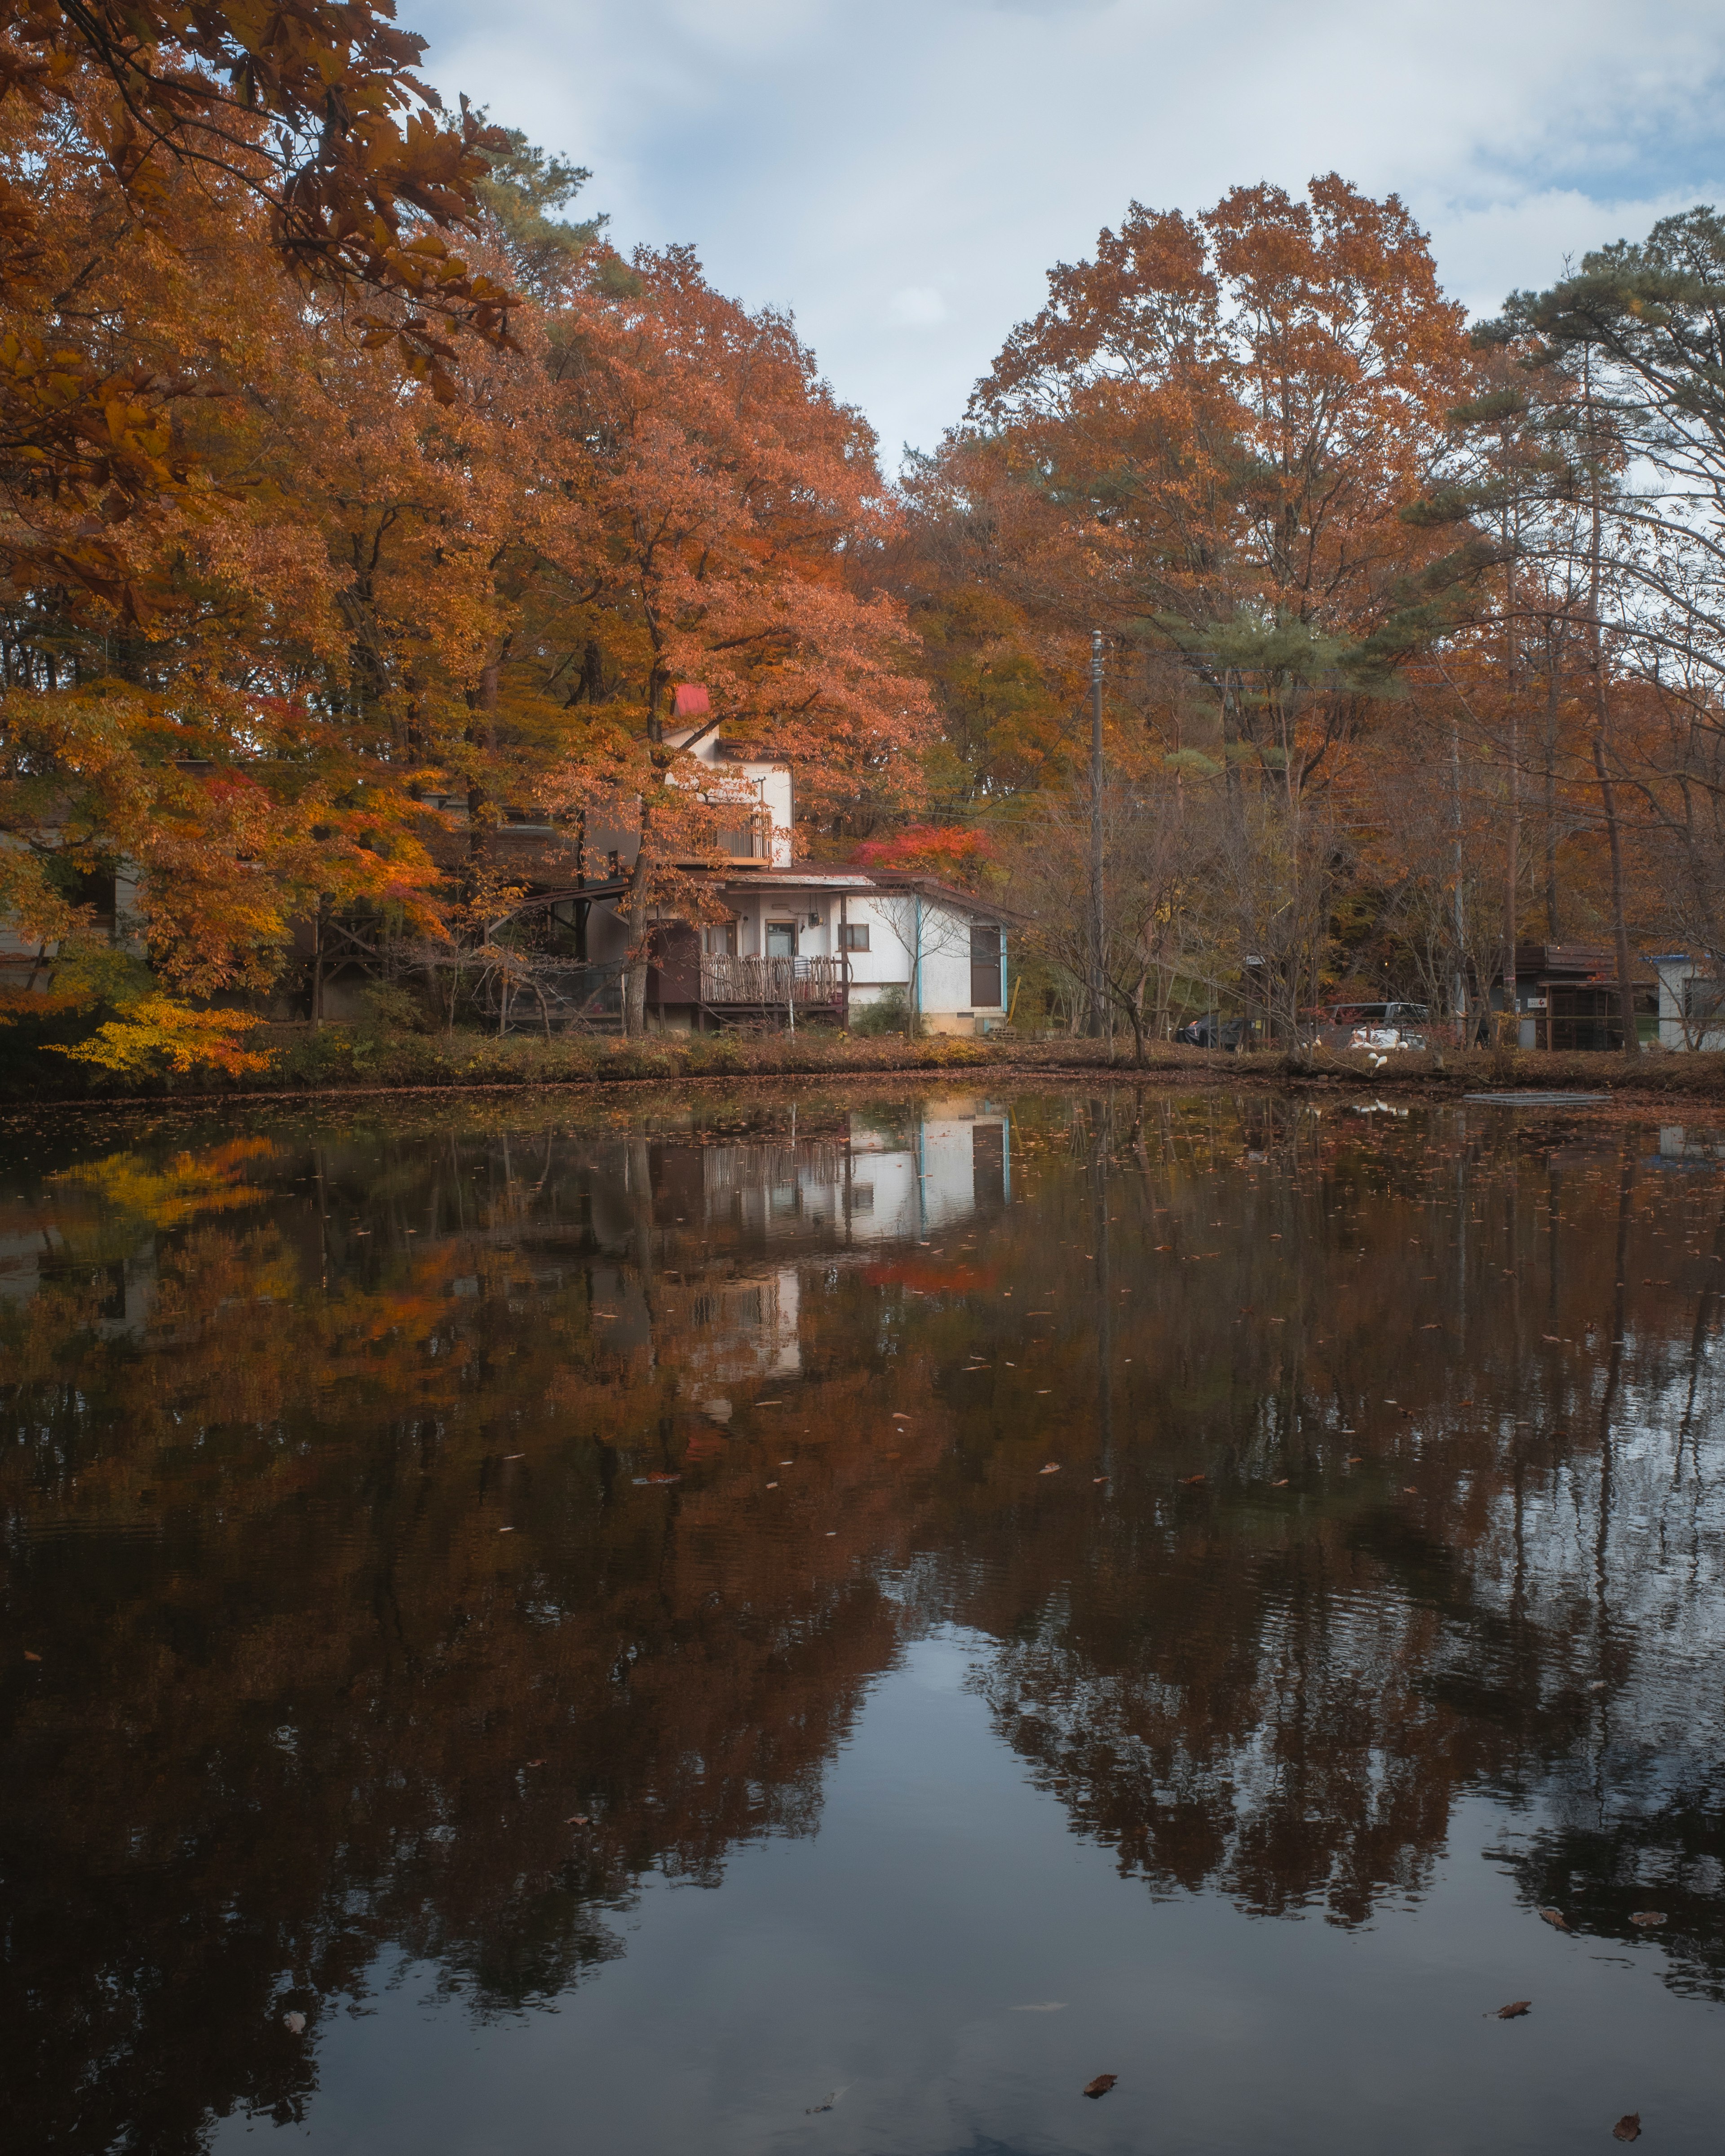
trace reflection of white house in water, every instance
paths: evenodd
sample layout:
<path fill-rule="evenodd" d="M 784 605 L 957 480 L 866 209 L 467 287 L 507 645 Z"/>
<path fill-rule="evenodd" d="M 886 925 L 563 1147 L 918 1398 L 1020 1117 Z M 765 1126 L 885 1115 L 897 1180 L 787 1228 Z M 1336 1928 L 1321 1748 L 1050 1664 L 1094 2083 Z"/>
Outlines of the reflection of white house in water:
<path fill-rule="evenodd" d="M 1660 1131 L 1656 1163 L 1668 1164 L 1687 1163 L 1716 1166 L 1725 1158 L 1725 1135 L 1713 1130 L 1679 1126 L 1661 1126 Z"/>
<path fill-rule="evenodd" d="M 931 1101 L 901 1123 L 884 1127 L 860 1113 L 850 1116 L 847 1142 L 830 1138 L 711 1149 L 703 1161 L 705 1214 L 709 1220 L 725 1219 L 771 1239 L 831 1227 L 845 1244 L 875 1244 L 897 1239 L 918 1240 L 977 1210 L 1006 1203 L 1009 1192 L 1010 1155 L 1009 1120 L 1004 1110 L 983 1101 L 958 1098 Z"/>
<path fill-rule="evenodd" d="M 1005 1111 L 983 1101 L 959 1098 L 930 1102 L 893 1127 L 884 1128 L 863 1115 L 851 1115 L 847 1135 L 713 1147 L 701 1155 L 703 1215 L 771 1243 L 815 1241 L 824 1258 L 849 1249 L 873 1250 L 886 1242 L 926 1240 L 932 1232 L 1004 1204 L 1009 1195 L 1009 1124 Z M 737 1382 L 793 1378 L 800 1373 L 800 1279 L 795 1265 L 745 1264 L 726 1279 L 706 1275 L 680 1313 L 683 1338 L 676 1354 L 709 1414 L 721 1423 L 731 1413 L 724 1388 Z"/>
<path fill-rule="evenodd" d="M 56 1225 L 37 1224 L 23 1235 L 0 1231 L 0 1303 L 28 1304 L 51 1280 L 74 1281 L 86 1289 L 100 1291 L 92 1307 L 92 1328 L 98 1337 L 107 1340 L 141 1337 L 155 1306 L 157 1284 L 154 1238 L 145 1235 L 126 1258 L 98 1262 L 78 1258 Z"/>
<path fill-rule="evenodd" d="M 731 1405 L 722 1389 L 732 1383 L 793 1378 L 800 1373 L 800 1282 L 793 1267 L 705 1281 L 688 1308 L 686 1343 L 676 1358 L 698 1394 L 706 1390 L 706 1409 L 717 1421 L 727 1420 Z"/>

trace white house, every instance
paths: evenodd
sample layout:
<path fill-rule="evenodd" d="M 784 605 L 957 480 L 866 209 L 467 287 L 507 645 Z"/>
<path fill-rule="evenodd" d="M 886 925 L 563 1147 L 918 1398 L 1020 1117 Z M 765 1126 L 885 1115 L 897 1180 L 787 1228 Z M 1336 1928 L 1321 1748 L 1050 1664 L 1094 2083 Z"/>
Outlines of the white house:
<path fill-rule="evenodd" d="M 1725 1050 L 1725 982 L 1714 959 L 1687 952 L 1654 955 L 1649 961 L 1658 978 L 1659 1045 L 1668 1050 Z"/>
<path fill-rule="evenodd" d="M 982 899 L 928 880 L 794 860 L 795 783 L 789 762 L 695 731 L 710 709 L 706 689 L 688 684 L 675 690 L 673 710 L 696 765 L 710 773 L 717 845 L 676 863 L 696 895 L 681 916 L 660 918 L 648 986 L 649 1024 L 667 1030 L 701 1029 L 752 1016 L 792 1024 L 815 1016 L 843 1023 L 881 998 L 899 998 L 927 1032 L 982 1034 L 1004 1022 L 1009 1008 L 1006 913 Z M 513 812 L 487 833 L 487 854 L 503 880 L 525 895 L 509 917 L 584 983 L 575 1000 L 587 1005 L 593 983 L 613 999 L 631 937 L 624 907 L 639 834 L 629 823 L 537 821 L 531 812 Z M 298 926 L 292 950 L 304 967 L 315 1014 L 339 1019 L 355 1015 L 382 957 L 377 922 L 335 916 Z M 465 858 L 468 836 L 465 799 L 454 795 L 426 799 L 443 832 L 434 845 L 452 869 Z M 111 935 L 136 934 L 127 906 L 135 888 L 125 867 L 94 898 L 100 927 Z M 45 980 L 44 955 L 0 932 L 0 968 Z"/>
<path fill-rule="evenodd" d="M 901 1000 L 929 1032 L 981 1034 L 1004 1021 L 1008 993 L 1005 916 L 987 902 L 925 880 L 875 877 L 861 870 L 793 862 L 735 863 L 702 879 L 706 908 L 716 919 L 664 921 L 649 988 L 649 1009 L 666 1029 L 698 1029 L 754 1008 L 794 1024 L 804 1014 L 849 1018 L 883 997 Z M 629 942 L 626 925 L 615 901 L 589 930 L 589 950 L 594 959 L 621 958 Z"/>
<path fill-rule="evenodd" d="M 713 795 L 726 858 L 721 866 L 706 855 L 680 864 L 703 896 L 689 918 L 662 920 L 648 991 L 649 1022 L 667 1030 L 698 1029 L 746 1014 L 849 1019 L 880 998 L 900 998 L 927 1032 L 981 1034 L 1004 1022 L 1009 1008 L 1006 913 L 983 900 L 926 878 L 889 875 L 793 859 L 794 780 L 789 764 L 706 735 L 690 748 L 696 762 L 715 774 Z M 553 901 L 552 911 L 580 928 L 583 957 L 596 967 L 620 966 L 629 947 L 623 889 L 634 861 L 635 834 L 622 826 L 582 834 L 582 884 Z M 495 833 L 493 844 L 506 865 L 513 855 L 535 882 L 557 884 L 560 858 L 573 883 L 577 841 L 567 828 L 511 822 Z M 675 716 L 698 719 L 707 708 L 705 690 L 687 685 L 675 691 Z"/>

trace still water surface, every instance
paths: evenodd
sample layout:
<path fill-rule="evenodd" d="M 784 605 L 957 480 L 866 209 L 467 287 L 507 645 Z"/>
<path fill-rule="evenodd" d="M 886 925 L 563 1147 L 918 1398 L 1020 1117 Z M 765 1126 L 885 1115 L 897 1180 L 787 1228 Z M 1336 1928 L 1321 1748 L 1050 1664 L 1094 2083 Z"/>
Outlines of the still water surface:
<path fill-rule="evenodd" d="M 1722 1571 L 1725 1132 L 1449 1106 L 1413 1112 L 1124 1091 L 1096 1095 L 664 1101 L 624 1113 L 547 1101 L 196 1121 L 13 1123 L 0 1168 L 0 1350 L 5 1582 L 0 1619 L 0 2089 L 11 2148 L 160 2156 L 305 2146 L 346 2156 L 803 2156 L 1604 2149 L 1629 2112 L 1653 2151 L 1717 2150 L 1725 2081 L 1725 1809 Z"/>

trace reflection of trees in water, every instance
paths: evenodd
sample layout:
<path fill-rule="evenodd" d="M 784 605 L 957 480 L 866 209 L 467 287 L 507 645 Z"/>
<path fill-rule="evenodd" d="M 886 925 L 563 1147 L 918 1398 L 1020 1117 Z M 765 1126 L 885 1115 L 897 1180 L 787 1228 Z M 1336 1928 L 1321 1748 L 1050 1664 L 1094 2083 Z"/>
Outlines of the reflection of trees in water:
<path fill-rule="evenodd" d="M 1658 1797 L 1642 1758 L 1594 1736 L 1602 1713 L 1642 1739 L 1651 1763 L 1702 1756 L 1721 1715 L 1721 1387 L 1707 1347 L 1719 1297 L 1715 1275 L 1695 1271 L 1688 1325 L 1625 1311 L 1625 1279 L 1648 1263 L 1671 1268 L 1661 1205 L 1635 1209 L 1635 1163 L 1613 1145 L 1607 1158 L 1572 1156 L 1572 1239 L 1541 1280 L 1526 1245 L 1562 1213 L 1551 1162 L 1469 1162 L 1455 1240 L 1486 1244 L 1491 1269 L 1468 1299 L 1469 1358 L 1425 1354 L 1404 1314 L 1420 1298 L 1397 1255 L 1398 1228 L 1454 1162 L 1411 1162 L 1365 1219 L 1350 1188 L 1371 1152 L 1320 1173 L 1310 1210 L 1365 1237 L 1356 1275 L 1336 1245 L 1304 1368 L 1276 1358 L 1280 1387 L 1255 1383 L 1250 1414 L 1230 1412 L 1226 1342 L 1235 1294 L 1200 1306 L 1176 1289 L 1159 1350 L 1184 1399 L 1209 1405 L 1209 1486 L 1171 1503 L 1117 1476 L 1111 1518 L 1054 1568 L 1060 1586 L 1040 1603 L 1021 1560 L 1004 1590 L 968 1599 L 968 1621 L 1001 1640 L 976 1678 L 1001 1731 L 1087 1834 L 1158 1891 L 1214 1887 L 1258 1913 L 1322 1906 L 1341 1924 L 1365 1920 L 1383 1894 L 1417 1891 L 1444 1842 L 1455 1797 L 1481 1784 L 1592 1815 L 1556 1837 L 1592 1881 L 1566 1894 L 1544 1856 L 1524 1860 L 1522 1878 L 1585 1927 L 1635 1939 L 1624 1897 L 1666 1875 L 1697 1936 L 1718 1937 L 1724 1842 L 1717 1804 L 1681 1787 Z M 1356 1422 L 1340 1451 L 1361 1450 L 1361 1492 L 1350 1503 L 1310 1474 L 1338 1419 Z M 1690 1249 L 1697 1262 L 1725 1249 L 1712 1192 Z M 1216 1487 L 1216 1440 L 1232 1423 L 1231 1487 Z M 1303 1179 L 1292 1161 L 1271 1186 L 1281 1206 Z M 1280 1209 L 1260 1219 L 1298 1236 L 1295 1214 Z M 1250 1316 L 1283 1312 L 1251 1284 Z M 1245 1158 L 1276 1146 L 1261 1118 Z M 1302 1482 L 1302 1497 L 1269 1496 L 1276 1481 Z M 1201 1463 L 1188 1445 L 1170 1479 Z M 1574 1357 L 1590 1326 L 1598 1351 Z M 1539 1295 L 1537 1336 L 1523 1306 Z"/>
<path fill-rule="evenodd" d="M 0 1686 L 8 1801 L 0 1840 L 10 1922 L 0 1983 L 18 2145 L 168 2151 L 197 2147 L 208 2118 L 241 2107 L 293 2118 L 311 2091 L 318 2015 L 344 1995 L 362 1999 L 380 1955 L 420 1963 L 485 2015 L 550 1998 L 619 1948 L 610 1922 L 647 1871 L 712 1885 L 730 1846 L 760 1834 L 808 1832 L 818 1814 L 821 1770 L 896 1638 L 892 1613 L 846 1553 L 813 1570 L 778 1536 L 748 1532 L 756 1484 L 707 1496 L 632 1485 L 690 1439 L 691 1410 L 637 1338 L 616 1345 L 598 1306 L 655 1291 L 630 1251 L 626 1163 L 608 1153 L 534 1210 L 464 1157 L 378 1165 L 336 1147 L 278 1161 L 283 1186 L 244 1212 L 222 1178 L 187 1177 L 170 1234 L 147 1234 L 154 1297 L 137 1329 L 102 1343 L 80 1239 L 115 1235 L 119 1171 L 59 1193 L 64 1266 L 21 1316 L 5 1394 L 13 1608 L 44 1661 Z M 392 1216 L 424 1231 L 378 1261 Z M 603 1231 L 626 1281 L 591 1226 L 596 1200 L 622 1224 Z M 312 2017 L 303 2040 L 281 2025 L 292 2008 Z"/>
<path fill-rule="evenodd" d="M 1455 1797 L 1481 1784 L 1558 1803 L 1584 1758 L 1600 1858 L 1620 1826 L 1717 1898 L 1717 1866 L 1679 1866 L 1685 1847 L 1725 1853 L 1719 1822 L 1683 1799 L 1653 1803 L 1620 1748 L 1594 1756 L 1594 1723 L 1606 1709 L 1660 1758 L 1702 1756 L 1719 1712 L 1722 1593 L 1718 1383 L 1708 1355 L 1722 1240 L 1716 1186 L 1701 1194 L 1686 1224 L 1660 1191 L 1640 1205 L 1634 1157 L 1614 1140 L 1563 1158 L 1519 1142 L 1384 1152 L 1279 1132 L 1268 1109 L 1245 1125 L 1228 1223 L 1240 1249 L 1226 1292 L 1198 1298 L 1179 1276 L 1131 1344 L 1168 1375 L 1113 1484 L 1107 1519 L 1045 1558 L 1045 1592 L 1020 1537 L 993 1564 L 950 1575 L 965 1620 L 999 1640 L 976 1680 L 1002 1731 L 1086 1834 L 1159 1891 L 1214 1887 L 1264 1913 L 1322 1905 L 1335 1922 L 1363 1921 L 1383 1895 L 1418 1891 L 1443 1845 Z M 1218 1170 L 1192 1126 L 1162 1135 L 1163 1239 L 1177 1232 L 1181 1152 Z M 1273 1281 L 1262 1253 L 1274 1231 L 1322 1263 L 1322 1294 L 1294 1267 Z M 1128 1163 L 1144 1137 L 1142 1111 L 1116 1158 Z M 1168 1448 L 1153 1487 L 1141 1471 L 1154 1447 Z M 1201 1496 L 1178 1491 L 1188 1470 L 1208 1473 Z M 1269 1326 L 1301 1322 L 1303 1353 Z M 1465 1299 L 1453 1321 L 1440 1298 L 1457 1284 Z M 1667 1293 L 1687 1270 L 1687 1306 Z"/>
<path fill-rule="evenodd" d="M 957 1620 L 1000 1642 L 979 1679 L 1008 1738 L 1088 1832 L 1162 1892 L 1216 1886 L 1252 1909 L 1362 1920 L 1381 1897 L 1419 1891 L 1466 1788 L 1550 1797 L 1553 1825 L 1519 1858 L 1524 1889 L 1618 1938 L 1645 1879 L 1669 1876 L 1676 1980 L 1713 1981 L 1697 1938 L 1720 1904 L 1714 1785 L 1660 1763 L 1707 1757 L 1719 1594 L 1713 1178 L 1667 1196 L 1626 1175 L 1616 1140 L 1565 1153 L 1437 1123 L 1420 1134 L 1288 1107 L 1108 1096 L 1018 1107 L 1009 1209 L 947 1222 L 921 1250 L 863 1262 L 832 1215 L 757 1237 L 740 1188 L 842 1180 L 846 1116 L 802 1106 L 794 1142 L 772 1113 L 639 1133 L 563 1110 L 532 1131 L 463 1115 L 311 1142 L 291 1127 L 239 1151 L 143 1144 L 51 1189 L 52 1260 L 9 1321 L 0 1481 L 14 1562 L 10 1609 L 45 1661 L 0 1676 L 9 1934 L 0 1986 L 27 2146 L 191 2149 L 209 2114 L 249 2104 L 290 2116 L 312 2086 L 311 2048 L 280 2025 L 289 2006 L 317 2015 L 403 1955 L 486 2014 L 531 2005 L 618 1949 L 611 1923 L 649 1871 L 711 1883 L 735 1841 L 813 1825 L 824 1771 L 868 1681 L 921 1625 Z"/>
<path fill-rule="evenodd" d="M 1542 1697 L 1530 1648 L 1465 1599 L 1466 1580 L 1437 1548 L 1410 1548 L 1404 1532 L 1366 1517 L 1348 1534 L 1316 1534 L 1273 1551 L 1229 1549 L 1208 1535 L 1173 1532 L 1163 1549 L 1138 1551 L 1142 1584 L 1112 1623 L 1075 1607 L 1057 1612 L 1047 1637 L 1010 1641 L 988 1659 L 978 1680 L 1004 1736 L 1032 1762 L 1037 1783 L 1061 1794 L 1080 1831 L 1115 1849 L 1122 1866 L 1163 1892 L 1215 1886 L 1254 1912 L 1277 1915 L 1320 1904 L 1337 1922 L 1364 1922 L 1383 1895 L 1418 1892 L 1443 1843 L 1455 1794 L 1482 1777 L 1562 1748 L 1576 1702 Z"/>
<path fill-rule="evenodd" d="M 1550 1818 L 1507 1856 L 1519 1890 L 1532 1907 L 1561 1907 L 1576 1928 L 1597 1938 L 1645 1944 L 1649 1934 L 1631 1918 L 1651 1909 L 1667 1917 L 1656 1936 L 1665 1957 L 1665 1980 L 1679 1993 L 1725 2001 L 1725 1938 L 1720 1924 L 1725 1892 L 1725 1784 L 1716 1758 L 1675 1760 L 1643 1748 L 1625 1747 L 1602 1763 L 1609 1804 L 1601 1807 L 1596 1789 L 1573 1787 L 1568 1774 L 1560 1775 Z"/>

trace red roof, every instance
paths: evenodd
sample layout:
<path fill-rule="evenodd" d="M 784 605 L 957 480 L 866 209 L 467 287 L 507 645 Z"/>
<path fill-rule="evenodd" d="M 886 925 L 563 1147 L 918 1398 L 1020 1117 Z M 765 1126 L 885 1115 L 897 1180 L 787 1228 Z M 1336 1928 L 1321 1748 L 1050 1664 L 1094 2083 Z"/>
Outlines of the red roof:
<path fill-rule="evenodd" d="M 705 685 L 698 684 L 681 684 L 675 686 L 673 691 L 673 717 L 680 719 L 710 715 L 711 707 L 708 691 Z"/>

